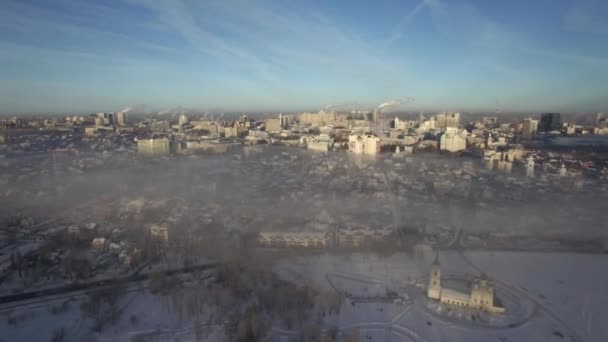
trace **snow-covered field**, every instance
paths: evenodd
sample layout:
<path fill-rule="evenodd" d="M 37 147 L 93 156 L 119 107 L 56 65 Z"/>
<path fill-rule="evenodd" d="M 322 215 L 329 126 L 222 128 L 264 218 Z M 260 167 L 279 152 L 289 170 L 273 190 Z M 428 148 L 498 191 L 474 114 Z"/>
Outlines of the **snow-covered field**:
<path fill-rule="evenodd" d="M 608 255 L 493 252 L 440 252 L 439 257 L 443 273 L 477 274 L 484 272 L 506 286 L 515 289 L 536 307 L 530 318 L 515 327 L 485 327 L 459 322 L 456 318 L 438 314 L 416 300 L 416 288 L 408 284 L 424 278 L 435 256 L 432 251 L 412 255 L 398 253 L 385 257 L 368 254 L 334 255 L 324 254 L 283 259 L 276 266 L 276 270 L 284 279 L 326 290 L 348 292 L 350 296 L 365 299 L 353 302 L 349 299 L 344 301 L 338 314 L 327 315 L 324 323 L 327 328 L 336 327 L 347 334 L 357 331 L 361 340 L 370 341 L 534 341 L 571 341 L 608 342 L 608 326 L 602 310 L 608 306 Z M 203 329 L 203 335 L 209 334 L 207 340 L 222 340 L 221 329 L 215 329 L 212 308 L 197 320 L 182 315 L 174 308 L 182 306 L 170 297 L 160 297 L 150 294 L 147 289 L 129 288 L 116 305 L 121 311 L 120 320 L 115 324 L 106 326 L 98 333 L 91 333 L 92 320 L 81 318 L 80 306 L 87 296 L 81 296 L 21 306 L 5 305 L 0 309 L 0 341 L 49 341 L 61 328 L 65 328 L 65 341 L 126 340 L 135 335 L 149 333 L 161 339 L 178 336 L 182 340 L 194 340 L 199 326 L 211 325 Z M 401 304 L 386 298 L 387 290 L 398 293 L 402 298 Z M 66 310 L 60 308 L 67 301 Z M 275 340 L 282 340 L 278 332 Z M 288 331 L 282 337 L 289 339 Z"/>
<path fill-rule="evenodd" d="M 537 305 L 534 314 L 522 324 L 512 328 L 475 327 L 470 324 L 460 324 L 455 320 L 439 316 L 412 304 L 409 310 L 403 310 L 404 305 L 387 303 L 381 304 L 384 317 L 379 318 L 378 305 L 371 304 L 361 305 L 342 310 L 340 316 L 330 323 L 339 323 L 341 327 L 347 328 L 364 322 L 388 324 L 393 330 L 403 327 L 415 332 L 421 341 L 585 341 L 598 342 L 608 341 L 608 329 L 603 311 L 608 305 L 608 255 L 493 252 L 466 252 L 448 251 L 439 254 L 442 270 L 446 273 L 479 274 L 483 272 L 509 287 L 520 292 L 525 299 Z M 353 293 L 365 292 L 380 285 L 371 285 L 374 278 L 377 283 L 386 283 L 387 287 L 398 288 L 400 284 L 422 278 L 427 273 L 434 256 L 431 252 L 414 256 L 398 253 L 388 257 L 379 257 L 369 254 L 354 254 L 347 256 L 322 255 L 310 257 L 300 257 L 279 262 L 277 269 L 284 278 L 300 282 L 307 281 L 321 288 L 332 288 L 332 284 L 341 290 Z M 337 275 L 349 275 L 340 282 L 329 281 Z"/>
<path fill-rule="evenodd" d="M 197 332 L 195 325 L 201 326 L 198 330 L 203 337 L 201 341 L 221 341 L 222 328 L 212 323 L 214 310 L 207 310 L 206 315 L 196 319 L 191 319 L 179 314 L 175 307 L 181 305 L 171 298 L 164 298 L 153 295 L 145 289 L 137 288 L 124 293 L 116 306 L 121 312 L 119 321 L 114 324 L 107 324 L 99 332 L 92 332 L 93 321 L 89 318 L 83 318 L 80 308 L 87 296 L 76 296 L 72 298 L 20 306 L 12 309 L 0 309 L 0 341 L 49 341 L 63 329 L 64 335 L 63 341 L 127 341 L 135 336 L 140 335 L 151 334 L 146 340 L 153 340 L 153 336 L 157 336 L 159 340 L 173 340 L 173 337 L 179 337 L 182 341 L 194 340 Z M 63 312 L 51 312 L 51 307 L 60 307 L 67 299 L 69 308 Z"/>

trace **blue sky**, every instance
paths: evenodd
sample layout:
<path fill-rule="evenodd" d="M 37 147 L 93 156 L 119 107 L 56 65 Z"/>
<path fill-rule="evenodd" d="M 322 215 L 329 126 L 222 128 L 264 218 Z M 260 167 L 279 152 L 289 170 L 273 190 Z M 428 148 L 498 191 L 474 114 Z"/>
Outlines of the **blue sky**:
<path fill-rule="evenodd" d="M 215 1 L 159 0 L 86 1 L 82 0 L 24 1 L 3 0 L 0 6 L 0 113 L 21 112 L 77 112 L 114 111 L 128 105 L 145 104 L 153 110 L 180 106 L 197 109 L 222 108 L 226 110 L 278 110 L 319 109 L 329 104 L 358 103 L 365 106 L 374 106 L 388 99 L 412 97 L 416 100 L 400 108 L 404 110 L 495 110 L 497 103 L 502 111 L 606 111 L 608 105 L 608 0 L 477 1 L 419 0 L 378 1 L 334 0 Z"/>

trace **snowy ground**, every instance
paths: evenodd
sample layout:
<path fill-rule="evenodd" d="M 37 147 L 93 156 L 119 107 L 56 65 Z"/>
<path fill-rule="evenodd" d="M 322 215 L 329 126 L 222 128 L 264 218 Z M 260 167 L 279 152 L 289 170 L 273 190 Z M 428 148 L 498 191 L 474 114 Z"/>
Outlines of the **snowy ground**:
<path fill-rule="evenodd" d="M 168 296 L 164 297 L 151 294 L 149 290 L 138 285 L 134 285 L 124 289 L 116 307 L 120 314 L 120 319 L 114 324 L 107 324 L 98 332 L 92 332 L 93 319 L 83 317 L 80 307 L 87 299 L 87 294 L 81 291 L 69 297 L 63 296 L 56 300 L 23 302 L 3 305 L 0 309 L 0 341 L 51 341 L 54 335 L 63 329 L 65 334 L 63 341 L 127 341 L 138 335 L 145 335 L 145 341 L 164 341 L 178 338 L 183 341 L 195 341 L 197 332 L 202 336 L 201 341 L 222 341 L 223 332 L 221 325 L 215 323 L 214 310 L 212 305 L 197 319 L 189 317 L 177 308 L 185 306 L 179 296 L 174 297 Z M 67 301 L 67 310 L 53 310 L 61 307 Z"/>
<path fill-rule="evenodd" d="M 608 304 L 608 255 L 493 252 L 443 252 L 439 255 L 443 273 L 477 274 L 484 272 L 509 288 L 516 289 L 536 307 L 533 315 L 515 327 L 482 327 L 460 322 L 447 315 L 443 316 L 423 307 L 419 300 L 420 290 L 411 285 L 424 278 L 434 257 L 431 251 L 414 255 L 398 253 L 388 257 L 380 257 L 370 254 L 353 254 L 346 256 L 327 255 L 307 256 L 281 260 L 275 268 L 284 279 L 326 290 L 348 292 L 350 297 L 344 301 L 339 314 L 328 315 L 324 323 L 328 327 L 336 326 L 346 334 L 358 331 L 362 341 L 535 341 L 575 341 L 598 342 L 608 341 L 608 327 L 603 310 Z M 169 297 L 162 298 L 151 294 L 145 289 L 132 287 L 120 298 L 121 318 L 117 324 L 108 326 L 98 333 L 91 333 L 91 320 L 81 318 L 80 305 L 87 296 L 71 296 L 48 302 L 0 306 L 0 341 L 49 341 L 60 328 L 65 328 L 65 341 L 125 341 L 137 334 L 150 334 L 161 340 L 176 336 L 183 340 L 194 340 L 201 327 L 208 341 L 222 340 L 221 329 L 215 326 L 214 311 L 212 307 L 196 320 L 179 314 L 174 308 L 180 305 Z M 287 331 L 277 331 L 273 340 L 288 340 L 292 335 Z M 399 292 L 401 303 L 395 303 L 386 293 Z M 67 303 L 64 312 L 60 309 L 63 303 Z"/>
<path fill-rule="evenodd" d="M 37 302 L 16 307 L 12 305 L 10 309 L 0 309 L 0 341 L 50 341 L 54 333 L 58 333 L 64 327 L 66 334 L 66 340 L 71 340 L 76 338 L 82 330 L 88 330 L 88 326 L 83 329 L 82 326 L 87 324 L 81 319 L 79 306 L 82 299 L 76 296 L 73 298 L 65 298 L 54 301 L 42 303 Z M 68 311 L 52 314 L 52 307 L 58 307 L 67 302 Z"/>
<path fill-rule="evenodd" d="M 100 341 L 126 341 L 138 335 L 147 335 L 146 341 L 162 341 L 178 339 L 184 341 L 195 341 L 196 325 L 202 326 L 203 341 L 221 341 L 221 328 L 213 323 L 214 310 L 210 309 L 197 320 L 181 315 L 173 308 L 174 304 L 170 298 L 162 299 L 151 294 L 147 291 L 143 291 L 126 306 L 121 319 L 117 324 L 95 335 L 96 339 Z M 136 324 L 131 318 L 137 317 Z"/>
<path fill-rule="evenodd" d="M 537 307 L 531 317 L 515 327 L 478 327 L 433 314 L 415 304 L 410 305 L 410 310 L 403 310 L 404 305 L 387 303 L 350 306 L 341 311 L 340 317 L 336 319 L 341 327 L 347 329 L 351 326 L 364 323 L 384 323 L 384 332 L 402 327 L 412 330 L 419 336 L 419 340 L 440 341 L 593 341 L 603 342 L 608 340 L 608 328 L 602 309 L 608 306 L 608 276 L 605 272 L 608 265 L 608 255 L 598 255 L 495 252 L 468 252 L 448 251 L 440 254 L 442 270 L 447 273 L 477 274 L 484 272 L 510 288 L 518 291 L 525 299 Z M 395 288 L 404 283 L 425 277 L 433 258 L 432 253 L 413 256 L 399 253 L 387 258 L 380 258 L 370 254 L 355 254 L 348 256 L 331 256 L 327 254 L 281 261 L 277 269 L 284 278 L 300 282 L 307 281 L 321 288 L 332 288 L 332 284 L 341 290 L 351 293 L 362 293 L 378 287 L 373 281 Z M 347 275 L 341 282 L 331 281 L 336 275 Z M 378 305 L 382 306 L 385 317 L 379 317 Z"/>

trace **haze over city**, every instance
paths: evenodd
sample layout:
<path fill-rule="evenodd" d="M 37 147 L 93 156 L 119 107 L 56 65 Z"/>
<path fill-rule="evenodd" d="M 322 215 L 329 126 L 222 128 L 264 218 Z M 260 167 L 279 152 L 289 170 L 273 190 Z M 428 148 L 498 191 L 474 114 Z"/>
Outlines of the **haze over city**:
<path fill-rule="evenodd" d="M 287 0 L 83 0 L 29 1 L 5 0 L 0 5 L 0 341 L 142 342 L 146 341 L 247 342 L 607 342 L 606 310 L 608 303 L 608 111 L 608 2 L 597 0 L 566 1 L 422 0 L 353 1 Z"/>
<path fill-rule="evenodd" d="M 218 108 L 224 111 L 290 111 L 319 109 L 331 104 L 357 104 L 370 107 L 390 98 L 412 97 L 416 100 L 407 107 L 412 110 L 499 111 L 546 111 L 591 112 L 604 110 L 608 104 L 605 81 L 608 76 L 608 28 L 604 19 L 608 14 L 608 3 L 599 0 L 565 1 L 478 1 L 418 0 L 370 2 L 348 1 L 159 1 L 149 0 L 101 1 L 11 1 L 3 1 L 0 10 L 0 113 L 49 113 L 117 110 L 127 105 L 146 104 L 150 110 L 183 107 L 205 110 Z"/>

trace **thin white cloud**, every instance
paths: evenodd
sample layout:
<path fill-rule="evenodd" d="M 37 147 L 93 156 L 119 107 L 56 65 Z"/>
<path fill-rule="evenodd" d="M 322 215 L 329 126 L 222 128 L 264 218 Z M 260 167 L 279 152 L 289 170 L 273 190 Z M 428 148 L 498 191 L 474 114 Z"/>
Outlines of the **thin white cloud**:
<path fill-rule="evenodd" d="M 16 33 L 15 36 L 33 36 L 53 38 L 61 38 L 62 44 L 60 49 L 69 53 L 85 53 L 106 54 L 103 50 L 112 47 L 123 47 L 161 52 L 175 53 L 175 49 L 169 46 L 163 45 L 156 42 L 134 37 L 127 33 L 114 30 L 111 30 L 111 25 L 90 25 L 100 14 L 97 10 L 105 14 L 119 17 L 121 12 L 108 9 L 103 11 L 95 5 L 85 13 L 95 13 L 96 17 L 74 16 L 20 2 L 7 5 L 0 13 L 0 28 L 8 32 Z M 52 51 L 53 40 L 48 40 L 46 46 Z M 82 10 L 91 4 L 80 3 L 78 7 Z M 128 24 L 134 28 L 139 27 L 141 23 L 133 22 Z M 148 30 L 150 25 L 144 25 Z M 10 42 L 10 37 L 5 42 Z"/>
<path fill-rule="evenodd" d="M 277 78 L 271 71 L 270 66 L 249 51 L 204 28 L 197 13 L 197 6 L 180 0 L 168 2 L 140 0 L 134 0 L 133 2 L 155 12 L 163 24 L 173 29 L 179 34 L 194 48 L 201 52 L 217 58 L 231 60 L 255 69 L 257 73 L 269 82 Z"/>
<path fill-rule="evenodd" d="M 363 42 L 354 34 L 347 31 L 316 10 L 294 13 L 282 7 L 280 3 L 267 4 L 259 2 L 230 1 L 195 3 L 183 1 L 165 3 L 149 0 L 132 0 L 137 3 L 157 12 L 160 19 L 179 33 L 194 47 L 225 62 L 231 62 L 238 67 L 248 69 L 267 80 L 272 80 L 269 84 L 279 85 L 283 74 L 299 70 L 307 70 L 311 73 L 322 73 L 327 76 L 350 77 L 356 79 L 358 75 L 362 83 L 386 80 L 388 74 L 395 78 L 405 78 L 406 74 L 402 61 L 393 60 L 377 47 Z"/>
<path fill-rule="evenodd" d="M 406 27 L 418 14 L 420 12 L 426 7 L 432 4 L 432 0 L 422 0 L 410 11 L 405 14 L 393 30 L 391 34 L 385 43 L 389 45 L 401 39 L 404 33 Z"/>
<path fill-rule="evenodd" d="M 182 1 L 124 0 L 133 13 L 123 13 L 120 8 L 70 0 L 60 0 L 75 11 L 64 13 L 57 8 L 45 8 L 26 3 L 14 3 L 0 11 L 0 26 L 28 36 L 37 36 L 39 31 L 48 36 L 61 37 L 61 45 L 54 46 L 54 39 L 47 40 L 48 44 L 3 41 L 13 45 L 9 55 L 18 58 L 21 53 L 34 59 L 39 58 L 51 71 L 53 60 L 45 60 L 44 55 L 58 61 L 64 55 L 66 62 L 72 60 L 80 64 L 91 63 L 93 68 L 112 68 L 116 73 L 131 68 L 134 74 L 138 70 L 156 70 L 164 74 L 163 69 L 178 72 L 180 58 L 189 59 L 189 65 L 181 68 L 197 72 L 197 53 L 201 57 L 198 66 L 203 70 L 214 69 L 214 62 L 228 80 L 240 79 L 239 84 L 253 83 L 257 88 L 265 89 L 268 94 L 279 93 L 287 97 L 299 98 L 303 93 L 316 94 L 317 98 L 330 95 L 323 95 L 309 82 L 316 78 L 340 87 L 367 89 L 368 94 L 379 93 L 381 98 L 401 95 L 384 93 L 402 87 L 407 75 L 404 60 L 387 54 L 381 44 L 371 45 L 314 7 L 304 11 L 290 12 L 288 3 L 269 3 L 232 0 L 199 2 L 195 1 Z M 123 30 L 131 25 L 138 34 Z M 311 79 L 293 82 L 295 76 Z M 191 48 L 184 49 L 179 46 L 186 42 Z M 162 39 L 154 39 L 156 33 L 162 33 Z M 172 42 L 169 38 L 173 35 L 180 38 Z M 37 51 L 31 54 L 26 51 L 28 47 Z"/>
<path fill-rule="evenodd" d="M 439 0 L 433 0 L 433 4 L 429 6 L 436 29 L 446 36 L 451 37 L 478 49 L 474 54 L 481 54 L 489 52 L 496 52 L 493 56 L 501 62 L 500 55 L 516 55 L 543 58 L 548 61 L 565 60 L 586 67 L 599 68 L 598 72 L 608 72 L 608 59 L 601 56 L 585 54 L 581 51 L 571 50 L 566 51 L 549 47 L 543 42 L 531 40 L 527 35 L 520 34 L 516 30 L 491 19 L 469 2 L 452 3 L 448 4 L 444 3 Z M 531 63 L 525 67 L 533 67 Z M 505 69 L 510 68 L 504 64 Z"/>
<path fill-rule="evenodd" d="M 53 62 L 61 68 L 75 62 L 85 69 L 87 63 L 95 70 L 103 69 L 132 80 L 142 76 L 149 80 L 170 81 L 182 87 L 181 93 L 213 83 L 205 92 L 218 98 L 230 100 L 231 96 L 280 105 L 286 103 L 312 103 L 322 106 L 333 101 L 344 102 L 361 97 L 368 101 L 405 96 L 416 96 L 415 91 L 437 94 L 438 81 L 449 84 L 466 81 L 475 87 L 480 75 L 488 74 L 513 84 L 541 85 L 547 77 L 558 78 L 541 63 L 527 63 L 525 58 L 570 63 L 584 71 L 593 70 L 597 74 L 608 73 L 608 63 L 602 56 L 588 51 L 559 51 L 487 16 L 471 3 L 436 0 L 422 0 L 406 12 L 385 40 L 364 39 L 359 36 L 357 26 L 347 25 L 341 13 L 331 12 L 294 2 L 223 0 L 191 1 L 123 0 L 129 5 L 112 7 L 74 0 L 58 0 L 75 7 L 74 12 L 62 13 L 56 8 L 49 9 L 26 3 L 10 3 L 0 11 L 0 29 L 12 30 L 20 35 L 39 38 L 41 34 L 50 38 L 0 42 L 3 53 L 0 60 L 23 58 L 47 66 L 46 71 L 55 72 Z M 405 38 L 408 26 L 415 17 L 428 13 L 431 19 L 429 37 L 434 40 L 436 33 L 452 39 L 471 52 L 471 61 L 445 63 L 446 74 L 433 70 L 430 80 L 419 70 L 409 70 L 407 57 L 391 48 L 391 44 Z M 183 98 L 194 104 L 202 98 L 195 90 Z M 444 92 L 452 92 L 447 85 Z M 176 100 L 179 94 L 171 93 Z"/>

